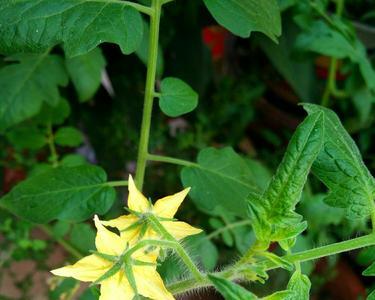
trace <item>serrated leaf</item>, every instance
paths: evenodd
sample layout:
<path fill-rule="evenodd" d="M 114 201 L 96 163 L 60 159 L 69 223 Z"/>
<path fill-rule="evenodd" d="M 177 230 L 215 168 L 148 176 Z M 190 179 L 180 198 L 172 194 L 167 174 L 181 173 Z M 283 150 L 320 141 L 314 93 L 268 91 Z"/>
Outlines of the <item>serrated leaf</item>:
<path fill-rule="evenodd" d="M 102 72 L 106 64 L 104 56 L 99 48 L 96 48 L 91 51 L 85 54 L 81 55 L 71 58 L 67 58 L 65 63 L 67 67 L 68 73 L 77 91 L 80 102 L 84 102 L 91 99 L 95 94 L 100 86 L 101 82 L 101 78 Z"/>
<path fill-rule="evenodd" d="M 181 173 L 182 182 L 185 187 L 191 187 L 190 196 L 200 210 L 211 213 L 221 205 L 228 213 L 247 218 L 247 203 L 246 198 L 250 195 L 256 197 L 260 195 L 262 190 L 258 187 L 254 178 L 256 175 L 243 158 L 235 153 L 233 149 L 228 147 L 223 149 L 207 148 L 199 152 L 197 165 L 184 167 Z"/>
<path fill-rule="evenodd" d="M 61 57 L 54 55 L 49 55 L 46 53 L 42 55 L 15 55 L 9 59 L 19 62 L 6 66 L 0 70 L 0 131 L 5 129 L 39 113 L 43 101 L 53 106 L 57 105 L 60 99 L 58 88 L 60 86 L 64 86 L 68 83 L 68 79 Z"/>
<path fill-rule="evenodd" d="M 198 94 L 187 84 L 183 81 L 177 78 L 170 77 L 162 80 L 160 88 L 161 94 L 159 101 L 159 105 L 162 111 L 167 115 L 171 117 L 176 117 L 190 112 L 195 109 L 198 103 Z"/>
<path fill-rule="evenodd" d="M 250 215 L 253 221 L 253 227 L 258 239 L 275 241 L 293 237 L 306 227 L 306 224 L 301 223 L 301 216 L 293 212 L 298 201 L 300 200 L 302 191 L 311 167 L 319 152 L 322 146 L 323 140 L 323 120 L 322 113 L 316 113 L 307 117 L 295 132 L 289 144 L 283 159 L 263 196 L 249 200 Z"/>
<path fill-rule="evenodd" d="M 374 187 L 375 187 L 374 179 L 365 165 L 363 161 L 359 150 L 355 143 L 342 125 L 337 115 L 331 110 L 316 105 L 306 104 L 304 107 L 310 115 L 319 112 L 323 113 L 325 130 L 324 144 L 312 168 L 314 174 L 328 187 L 330 192 L 325 200 L 327 204 L 336 207 L 346 208 L 347 217 L 351 219 L 368 217 L 375 208 L 373 200 Z"/>
<path fill-rule="evenodd" d="M 83 141 L 83 136 L 81 132 L 77 129 L 73 127 L 60 127 L 56 132 L 54 138 L 56 144 L 63 146 L 75 147 L 80 145 Z"/>
<path fill-rule="evenodd" d="M 291 298 L 291 300 L 296 299 L 302 300 L 306 300 L 310 299 L 309 295 L 310 293 L 311 283 L 308 277 L 300 272 L 299 271 L 295 271 L 289 281 L 288 286 L 288 290 L 294 291 L 297 298 Z"/>
<path fill-rule="evenodd" d="M 68 56 L 74 56 L 86 53 L 90 51 L 100 44 L 106 42 L 118 44 L 124 54 L 130 54 L 137 49 L 142 39 L 143 30 L 142 18 L 137 10 L 120 1 L 76 0 L 46 0 L 36 1 L 14 0 L 1 0 L 0 5 L 0 52 L 5 54 L 23 52 L 39 53 L 62 42 Z"/>
<path fill-rule="evenodd" d="M 366 276 L 375 276 L 375 262 L 373 264 L 372 262 L 372 266 L 371 264 L 364 272 L 363 270 L 363 275 Z"/>
<path fill-rule="evenodd" d="M 208 277 L 209 279 L 224 298 L 226 300 L 254 300 L 258 299 L 257 296 L 252 293 L 239 285 L 235 284 L 235 283 L 223 278 L 213 275 L 209 274 Z"/>
<path fill-rule="evenodd" d="M 85 220 L 95 214 L 104 214 L 111 206 L 115 198 L 115 193 L 114 189 L 106 184 L 107 177 L 104 171 L 98 167 L 89 165 L 79 166 L 80 167 L 68 168 L 62 167 L 51 169 L 36 175 L 22 182 L 12 189 L 7 195 L 0 199 L 4 207 L 14 214 L 20 217 L 35 223 L 47 223 L 56 219 L 60 220 L 81 221 Z"/>
<path fill-rule="evenodd" d="M 218 23 L 236 35 L 245 38 L 250 36 L 251 32 L 258 31 L 263 33 L 276 42 L 277 37 L 281 35 L 281 22 L 279 6 L 276 0 L 264 0 L 260 1 L 254 0 L 203 0 L 206 6 Z"/>

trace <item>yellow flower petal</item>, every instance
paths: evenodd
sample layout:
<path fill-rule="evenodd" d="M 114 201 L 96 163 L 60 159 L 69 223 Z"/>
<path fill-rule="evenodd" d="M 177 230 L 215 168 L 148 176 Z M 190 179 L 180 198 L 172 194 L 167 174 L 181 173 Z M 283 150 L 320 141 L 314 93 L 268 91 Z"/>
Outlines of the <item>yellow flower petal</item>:
<path fill-rule="evenodd" d="M 187 236 L 194 235 L 199 233 L 203 231 L 202 230 L 194 227 L 184 222 L 181 222 L 177 221 L 178 222 L 171 221 L 163 221 L 161 222 L 165 229 L 174 237 L 178 240 L 179 240 Z"/>
<path fill-rule="evenodd" d="M 110 277 L 102 282 L 100 291 L 101 293 L 99 300 L 113 300 L 117 299 L 126 300 L 132 300 L 134 296 L 134 293 L 130 285 L 123 272 L 119 272 L 111 277 Z"/>
<path fill-rule="evenodd" d="M 163 281 L 160 276 L 154 268 L 150 267 L 139 266 L 135 266 L 133 269 L 135 279 L 138 291 L 141 295 L 155 300 L 171 300 L 175 299 L 172 294 L 168 291 L 164 285 Z"/>
<path fill-rule="evenodd" d="M 128 184 L 129 195 L 128 198 L 128 206 L 131 210 L 139 212 L 146 212 L 150 209 L 150 205 L 148 201 L 144 195 L 138 190 L 135 184 L 131 175 L 129 175 Z"/>
<path fill-rule="evenodd" d="M 135 243 L 138 239 L 137 238 L 140 234 L 141 227 L 139 226 L 129 230 L 124 230 L 138 221 L 138 217 L 130 214 L 131 215 L 125 215 L 118 217 L 118 218 L 106 221 L 101 221 L 101 223 L 107 226 L 113 227 L 118 229 L 120 232 L 121 239 L 123 240 L 124 244 L 129 243 L 129 245 L 131 245 Z"/>
<path fill-rule="evenodd" d="M 95 225 L 97 229 L 97 233 L 95 241 L 96 247 L 98 251 L 105 254 L 114 255 L 121 255 L 123 251 L 124 251 L 126 246 L 121 238 L 116 234 L 110 231 L 103 226 L 96 214 L 94 218 Z"/>
<path fill-rule="evenodd" d="M 101 276 L 111 267 L 111 263 L 106 261 L 103 259 L 95 255 L 92 255 L 85 257 L 74 264 L 50 271 L 55 275 L 67 277 L 72 277 L 78 280 L 89 282 L 97 280 Z"/>
<path fill-rule="evenodd" d="M 179 207 L 183 201 L 190 190 L 190 188 L 187 188 L 182 191 L 173 195 L 162 198 L 157 201 L 156 202 L 153 207 L 153 211 L 157 216 L 167 218 L 173 218 Z"/>

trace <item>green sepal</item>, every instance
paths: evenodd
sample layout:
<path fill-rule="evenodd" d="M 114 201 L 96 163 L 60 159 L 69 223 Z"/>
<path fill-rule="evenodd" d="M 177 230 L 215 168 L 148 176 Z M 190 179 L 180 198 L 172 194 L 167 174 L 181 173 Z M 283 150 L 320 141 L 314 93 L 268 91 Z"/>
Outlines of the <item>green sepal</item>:
<path fill-rule="evenodd" d="M 91 286 L 98 284 L 99 284 L 103 281 L 113 276 L 118 272 L 120 271 L 123 264 L 121 261 L 119 261 L 116 263 L 107 271 L 90 285 Z"/>
<path fill-rule="evenodd" d="M 111 262 L 116 262 L 118 261 L 118 257 L 116 256 L 111 255 L 102 253 L 94 250 L 90 250 L 89 252 L 99 257 Z"/>
<path fill-rule="evenodd" d="M 269 252 L 266 252 L 262 253 L 262 256 L 276 264 L 280 267 L 285 269 L 289 271 L 292 271 L 293 269 L 293 264 L 290 262 L 280 257 L 273 253 Z"/>
<path fill-rule="evenodd" d="M 132 260 L 133 259 L 129 258 L 127 259 L 126 259 L 124 267 L 125 273 L 128 281 L 135 294 L 138 295 L 138 292 L 136 283 L 134 275 L 132 268 Z"/>

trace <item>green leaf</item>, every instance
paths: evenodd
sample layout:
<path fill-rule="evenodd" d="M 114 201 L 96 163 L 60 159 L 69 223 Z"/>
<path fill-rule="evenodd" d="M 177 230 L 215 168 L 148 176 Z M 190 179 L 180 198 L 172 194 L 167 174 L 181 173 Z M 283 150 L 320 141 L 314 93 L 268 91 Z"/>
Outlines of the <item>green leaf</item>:
<path fill-rule="evenodd" d="M 81 55 L 71 58 L 66 58 L 66 66 L 70 77 L 77 91 L 79 98 L 80 102 L 84 102 L 91 99 L 95 94 L 100 86 L 101 82 L 101 78 L 102 72 L 106 64 L 104 56 L 99 48 L 96 48 L 91 51 L 85 54 Z"/>
<path fill-rule="evenodd" d="M 90 250 L 95 249 L 95 235 L 96 235 L 95 231 L 90 225 L 83 223 L 79 224 L 75 224 L 72 229 L 69 239 L 72 245 L 76 248 L 83 253 L 88 253 L 89 251 Z"/>
<path fill-rule="evenodd" d="M 83 221 L 95 214 L 102 214 L 106 213 L 113 203 L 115 198 L 115 192 L 113 188 L 106 185 L 107 176 L 101 168 L 89 165 L 79 166 L 80 167 L 68 168 L 62 167 L 51 169 L 36 175 L 22 182 L 12 189 L 7 195 L 0 199 L 4 207 L 14 214 L 29 221 L 37 223 L 47 223 L 55 219 L 75 221 Z"/>
<path fill-rule="evenodd" d="M 62 99 L 61 98 L 56 106 L 52 106 L 46 103 L 45 102 L 43 106 L 39 113 L 34 119 L 38 124 L 41 124 L 45 126 L 50 124 L 53 125 L 61 125 L 66 119 L 70 114 L 71 111 L 70 106 L 67 100 L 63 98 Z"/>
<path fill-rule="evenodd" d="M 198 156 L 198 164 L 183 168 L 181 175 L 182 182 L 185 187 L 191 187 L 190 195 L 198 208 L 204 212 L 211 213 L 221 206 L 234 215 L 247 218 L 247 203 L 246 198 L 250 195 L 256 197 L 260 195 L 262 191 L 256 184 L 256 177 L 246 160 L 234 152 L 232 148 L 227 147 L 222 149 L 208 148 L 201 150 Z"/>
<path fill-rule="evenodd" d="M 87 164 L 87 160 L 82 155 L 76 154 L 68 154 L 62 158 L 60 162 L 61 166 L 68 167 L 74 167 L 82 165 Z"/>
<path fill-rule="evenodd" d="M 366 276 L 375 276 L 375 262 L 373 264 L 372 262 L 372 266 L 371 264 L 364 272 L 363 270 L 363 275 Z"/>
<path fill-rule="evenodd" d="M 236 284 L 228 280 L 214 275 L 208 274 L 209 279 L 224 298 L 226 300 L 247 300 L 258 299 L 257 296 L 252 293 L 239 285 Z"/>
<path fill-rule="evenodd" d="M 275 293 L 266 297 L 262 298 L 262 300 L 296 300 L 296 299 L 300 300 L 297 296 L 294 291 L 289 290 L 285 290 L 283 291 L 275 292 Z"/>
<path fill-rule="evenodd" d="M 142 21 L 140 14 L 136 9 L 118 1 L 76 0 L 46 0 L 36 1 L 14 0 L 1 0 L 0 5 L 0 52 L 7 54 L 11 53 L 26 52 L 39 53 L 62 42 L 69 57 L 87 53 L 100 44 L 106 42 L 118 44 L 124 54 L 130 54 L 137 49 L 141 41 L 143 32 Z"/>
<path fill-rule="evenodd" d="M 327 204 L 336 207 L 346 208 L 346 214 L 348 218 L 355 219 L 367 217 L 375 208 L 373 197 L 375 183 L 374 179 L 365 165 L 363 161 L 359 150 L 355 143 L 342 125 L 337 115 L 331 110 L 315 105 L 305 103 L 304 107 L 309 114 L 323 113 L 325 131 L 324 144 L 320 153 L 312 168 L 313 172 L 329 189 L 329 194 L 325 200 Z"/>
<path fill-rule="evenodd" d="M 162 80 L 160 90 L 161 88 L 161 95 L 159 101 L 159 105 L 162 111 L 167 115 L 171 117 L 176 117 L 190 112 L 195 109 L 198 103 L 198 95 L 190 86 L 180 79 L 176 78 L 169 77 Z"/>
<path fill-rule="evenodd" d="M 297 298 L 293 298 L 293 299 L 306 300 L 310 299 L 309 295 L 310 293 L 311 283 L 308 277 L 300 272 L 299 271 L 295 271 L 290 280 L 288 284 L 288 290 L 295 292 L 295 294 Z"/>
<path fill-rule="evenodd" d="M 299 234 L 307 225 L 301 222 L 301 216 L 293 212 L 297 203 L 301 199 L 301 194 L 311 167 L 319 152 L 322 146 L 323 140 L 323 118 L 322 113 L 318 112 L 308 116 L 299 126 L 295 132 L 289 144 L 283 159 L 263 196 L 249 200 L 250 215 L 253 221 L 253 227 L 258 239 L 274 241 L 291 238 Z"/>
<path fill-rule="evenodd" d="M 358 64 L 361 73 L 367 85 L 371 89 L 375 90 L 375 71 L 372 67 L 371 62 L 368 58 L 365 48 L 358 38 L 342 23 L 334 20 L 336 27 L 343 30 L 336 30 L 328 25 L 324 21 L 316 21 L 310 26 L 308 31 L 302 34 L 297 38 L 296 43 L 297 48 L 311 51 L 328 56 L 341 59 L 348 58 L 353 62 Z"/>
<path fill-rule="evenodd" d="M 52 106 L 56 106 L 60 100 L 58 86 L 64 86 L 68 83 L 68 79 L 61 57 L 54 55 L 49 55 L 46 53 L 42 55 L 15 55 L 9 59 L 20 62 L 12 64 L 5 67 L 0 70 L 0 131 L 5 129 L 37 114 L 39 111 L 43 102 L 46 102 Z"/>
<path fill-rule="evenodd" d="M 23 149 L 36 150 L 41 148 L 46 144 L 47 140 L 44 132 L 35 126 L 26 125 L 22 126 L 18 126 L 7 132 L 6 136 L 10 143 L 16 148 L 23 150 Z"/>
<path fill-rule="evenodd" d="M 59 145 L 64 146 L 75 147 L 80 145 L 83 141 L 83 136 L 81 132 L 75 128 L 73 127 L 60 127 L 55 134 L 55 143 Z"/>
<path fill-rule="evenodd" d="M 367 300 L 375 300 L 375 290 L 374 290 L 367 296 Z"/>
<path fill-rule="evenodd" d="M 281 24 L 280 11 L 276 0 L 264 0 L 260 1 L 254 0 L 204 0 L 204 2 L 209 11 L 219 24 L 223 26 L 234 34 L 244 38 L 249 37 L 252 31 L 258 31 L 263 33 L 276 42 L 277 37 L 281 35 Z"/>

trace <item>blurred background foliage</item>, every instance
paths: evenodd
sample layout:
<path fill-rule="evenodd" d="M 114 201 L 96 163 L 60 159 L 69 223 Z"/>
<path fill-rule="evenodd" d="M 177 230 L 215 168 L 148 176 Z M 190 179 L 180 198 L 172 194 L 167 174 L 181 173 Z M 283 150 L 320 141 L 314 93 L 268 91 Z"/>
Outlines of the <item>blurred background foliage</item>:
<path fill-rule="evenodd" d="M 196 110 L 182 117 L 170 118 L 154 109 L 150 152 L 195 161 L 198 153 L 207 147 L 224 148 L 218 151 L 216 164 L 221 164 L 226 155 L 238 157 L 238 168 L 244 177 L 260 187 L 266 186 L 272 173 L 280 161 L 290 137 L 305 115 L 299 102 L 323 103 L 336 111 L 358 145 L 369 169 L 374 175 L 375 163 L 374 125 L 375 72 L 372 66 L 375 58 L 375 0 L 347 0 L 341 12 L 337 10 L 335 1 L 280 0 L 279 5 L 282 12 L 282 34 L 277 44 L 259 33 L 252 33 L 251 38 L 243 39 L 236 37 L 216 23 L 201 1 L 180 0 L 165 7 L 162 19 L 158 75 L 178 77 L 190 84 L 199 95 L 199 104 Z M 54 160 L 50 139 L 52 134 L 62 165 L 73 166 L 89 162 L 101 165 L 113 180 L 126 179 L 128 174 L 134 172 L 143 100 L 147 43 L 146 38 L 136 55 L 124 56 L 116 45 L 105 44 L 84 57 L 67 59 L 61 49 L 55 48 L 52 53 L 60 60 L 71 80 L 63 80 L 59 90 L 62 98 L 58 108 L 44 104 L 41 110 L 5 130 L 0 138 L 0 153 L 2 192 L 6 193 L 21 180 L 51 167 L 46 162 Z M 193 201 L 187 201 L 178 217 L 204 229 L 206 233 L 185 241 L 193 256 L 199 258 L 200 267 L 211 270 L 232 262 L 233 258 L 244 252 L 254 239 L 249 222 L 240 216 L 229 212 L 219 205 L 213 212 L 206 208 L 209 200 L 193 197 Z M 374 283 L 359 276 L 361 269 L 375 259 L 375 248 L 369 248 L 361 251 L 303 264 L 304 272 L 312 276 L 315 299 L 360 299 Z M 327 189 L 311 175 L 302 200 L 297 209 L 308 221 L 308 230 L 298 240 L 294 250 L 302 250 L 348 238 L 369 231 L 369 223 L 348 221 L 341 209 L 330 207 L 322 201 Z M 30 259 L 42 262 L 54 246 L 53 242 L 45 238 L 35 238 L 35 225 L 15 218 L 0 209 L 0 245 L 1 251 L 0 268 L 5 268 L 17 260 Z M 157 197 L 176 192 L 181 188 L 180 167 L 153 162 L 148 168 L 145 194 Z M 79 252 L 84 253 L 93 248 L 94 231 L 90 224 L 58 221 L 50 229 L 57 240 L 62 239 Z M 175 258 L 168 256 L 159 269 L 168 283 L 185 271 L 176 265 Z M 76 288 L 76 282 L 70 279 L 54 283 L 49 299 L 58 299 Z M 280 271 L 266 285 L 251 287 L 265 294 L 278 289 L 288 280 Z M 124 188 L 106 217 L 115 217 L 122 213 L 126 192 Z M 96 290 L 87 290 L 79 299 L 96 299 Z M 8 68 L 11 62 L 5 58 L 0 61 L 1 68 Z M 188 174 L 182 174 L 182 181 L 189 181 Z M 332 57 L 337 61 L 332 72 Z M 346 285 L 354 287 L 348 292 Z"/>

